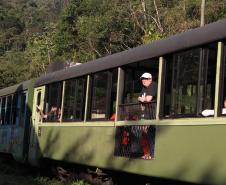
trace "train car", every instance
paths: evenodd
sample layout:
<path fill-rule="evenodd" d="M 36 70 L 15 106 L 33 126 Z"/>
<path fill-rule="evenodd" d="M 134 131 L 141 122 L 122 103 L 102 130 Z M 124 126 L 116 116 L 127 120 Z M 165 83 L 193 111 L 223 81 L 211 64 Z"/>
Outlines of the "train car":
<path fill-rule="evenodd" d="M 225 80 L 226 76 L 225 58 L 226 20 L 220 21 L 145 45 L 105 57 L 77 66 L 44 75 L 37 79 L 34 91 L 34 101 L 32 118 L 33 122 L 33 130 L 30 144 L 29 161 L 37 165 L 40 158 L 44 158 L 98 167 L 165 179 L 172 179 L 187 182 L 205 184 L 226 184 L 226 162 L 225 158 L 226 150 L 225 144 L 226 138 L 226 121 L 223 103 L 226 92 Z M 137 99 L 142 89 L 140 77 L 145 72 L 151 73 L 153 79 L 157 84 L 157 93 L 156 100 L 148 103 L 148 117 L 143 118 L 142 106 Z"/>
<path fill-rule="evenodd" d="M 0 90 L 0 152 L 3 153 L 12 155 L 17 161 L 21 162 L 25 162 L 28 154 L 29 130 L 30 125 L 31 109 L 33 104 L 33 100 L 34 80 L 29 80 L 10 87 L 5 88 Z"/>
<path fill-rule="evenodd" d="M 20 160 L 27 154 L 28 163 L 38 166 L 42 158 L 132 173 L 147 176 L 201 184 L 212 184 L 217 185 L 226 184 L 226 162 L 224 158 L 226 151 L 225 143 L 226 137 L 226 123 L 224 101 L 226 94 L 225 80 L 226 76 L 225 52 L 226 45 L 225 41 L 226 37 L 226 19 L 145 45 L 105 57 L 83 64 L 43 75 L 35 81 L 33 101 L 31 122 L 30 127 L 20 125 L 16 113 L 14 117 L 9 112 L 15 108 L 16 103 L 10 103 L 18 90 L 0 90 L 1 104 L 1 124 L 0 130 L 1 152 L 11 153 Z M 155 99 L 144 104 L 138 101 L 142 87 L 140 77 L 145 73 L 151 73 L 152 79 L 156 84 L 157 90 Z M 30 137 L 25 137 L 27 129 Z M 25 88 L 19 92 L 27 92 Z M 11 124 L 8 120 L 12 120 Z"/>

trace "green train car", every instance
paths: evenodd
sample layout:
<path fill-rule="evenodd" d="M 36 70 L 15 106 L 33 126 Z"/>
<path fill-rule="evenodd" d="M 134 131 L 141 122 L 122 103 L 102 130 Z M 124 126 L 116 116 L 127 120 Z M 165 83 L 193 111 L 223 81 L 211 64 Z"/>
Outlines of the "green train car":
<path fill-rule="evenodd" d="M 28 151 L 29 149 L 28 145 L 29 141 L 30 125 L 31 109 L 33 105 L 34 80 L 31 80 L 0 90 L 0 153 L 12 154 L 15 159 L 20 162 L 25 162 L 28 155 Z"/>
<path fill-rule="evenodd" d="M 31 119 L 17 129 L 14 117 L 15 106 L 12 102 L 11 117 L 7 116 L 8 100 L 3 100 L 11 94 L 16 94 L 17 90 L 0 90 L 1 108 L 1 118 L 13 120 L 10 124 L 1 121 L 0 132 L 0 152 L 12 153 L 18 160 L 25 159 L 32 165 L 39 165 L 39 161 L 43 158 L 126 172 L 159 178 L 176 180 L 193 183 L 221 185 L 226 184 L 226 162 L 224 158 L 226 153 L 226 123 L 224 101 L 226 94 L 226 34 L 225 30 L 226 24 L 226 19 L 145 45 L 72 67 L 67 68 L 44 75 L 36 79 L 32 91 L 25 87 L 21 92 L 27 92 L 33 99 L 28 106 L 32 114 Z M 156 100 L 148 103 L 148 118 L 142 118 L 143 110 L 137 99 L 142 89 L 140 76 L 145 72 L 151 73 L 153 79 L 157 84 L 157 93 Z M 18 133 L 19 142 L 12 146 L 12 136 L 12 130 Z M 25 143 L 23 150 L 17 145 Z"/>

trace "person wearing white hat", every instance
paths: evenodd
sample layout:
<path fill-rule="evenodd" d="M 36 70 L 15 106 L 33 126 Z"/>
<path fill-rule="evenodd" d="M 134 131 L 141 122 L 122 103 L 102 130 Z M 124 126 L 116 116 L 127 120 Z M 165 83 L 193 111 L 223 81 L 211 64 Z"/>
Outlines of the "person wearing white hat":
<path fill-rule="evenodd" d="M 141 93 L 141 94 L 138 98 L 138 100 L 141 104 L 141 111 L 142 111 L 141 115 L 141 119 L 153 119 L 151 116 L 151 111 L 156 111 L 152 108 L 149 108 L 153 106 L 149 106 L 149 102 L 153 101 L 156 97 L 157 85 L 152 79 L 152 75 L 149 73 L 146 72 L 142 74 L 140 78 L 142 82 L 143 87 Z M 140 158 L 147 159 L 152 159 L 151 152 L 150 150 L 151 146 L 149 139 L 148 139 L 150 135 L 151 130 L 151 126 L 142 126 L 142 130 L 143 130 L 141 141 L 142 141 L 143 156 Z"/>
<path fill-rule="evenodd" d="M 142 74 L 140 78 L 142 82 L 143 87 L 141 93 L 142 94 L 138 97 L 138 101 L 142 103 L 150 102 L 156 98 L 157 85 L 152 79 L 152 75 L 149 73 L 146 72 Z"/>

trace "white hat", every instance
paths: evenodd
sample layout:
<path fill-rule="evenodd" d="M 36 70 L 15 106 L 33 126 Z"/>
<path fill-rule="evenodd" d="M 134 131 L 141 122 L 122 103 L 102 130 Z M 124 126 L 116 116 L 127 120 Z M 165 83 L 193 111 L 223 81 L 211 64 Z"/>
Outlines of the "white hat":
<path fill-rule="evenodd" d="M 151 79 L 152 77 L 153 76 L 149 73 L 145 72 L 145 74 L 144 72 L 140 78 L 141 80 L 142 78 Z"/>

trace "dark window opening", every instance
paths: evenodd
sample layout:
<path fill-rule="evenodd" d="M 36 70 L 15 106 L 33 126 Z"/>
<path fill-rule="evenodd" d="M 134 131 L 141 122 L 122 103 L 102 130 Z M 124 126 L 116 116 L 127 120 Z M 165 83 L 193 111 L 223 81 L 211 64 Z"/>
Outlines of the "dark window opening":
<path fill-rule="evenodd" d="M 6 111 L 5 124 L 8 125 L 11 123 L 11 119 L 12 107 L 12 95 L 8 96 L 7 95 L 6 109 Z"/>
<path fill-rule="evenodd" d="M 159 63 L 158 59 L 151 59 L 153 60 L 142 61 L 144 62 L 139 62 L 123 66 L 124 74 L 125 72 L 124 79 L 124 88 L 122 102 L 120 102 L 119 109 L 119 119 L 122 120 L 130 120 L 151 119 L 155 119 L 155 111 L 157 95 L 157 85 L 158 79 Z M 143 73 L 150 73 L 152 76 L 152 81 L 151 86 L 155 88 L 156 94 L 150 102 L 145 103 L 141 103 L 138 101 L 138 97 L 141 96 L 142 88 L 143 88 L 142 81 L 140 78 L 141 77 Z"/>
<path fill-rule="evenodd" d="M 21 101 L 19 107 L 21 108 L 17 110 L 20 112 L 20 116 L 19 121 L 20 119 L 20 123 L 22 126 L 25 122 L 26 116 L 27 109 L 26 111 L 27 107 L 26 105 L 27 103 L 27 93 L 21 93 L 20 96 Z"/>
<path fill-rule="evenodd" d="M 13 100 L 12 113 L 13 113 L 12 118 L 12 124 L 14 124 L 14 125 L 19 123 L 19 111 L 20 107 L 19 102 L 20 102 L 19 95 L 18 94 L 14 94 L 13 96 Z"/>
<path fill-rule="evenodd" d="M 221 90 L 220 92 L 219 113 L 221 116 L 226 116 L 226 84 L 225 86 L 226 80 L 226 43 L 224 43 L 223 56 L 222 58 L 223 62 L 222 68 L 222 72 L 221 74 L 222 78 L 221 78 L 222 80 L 220 84 L 220 88 Z"/>
<path fill-rule="evenodd" d="M 2 98 L 0 98 L 0 126 L 2 123 L 2 117 L 1 113 L 2 103 Z"/>
<path fill-rule="evenodd" d="M 164 103 L 164 108 L 163 112 L 164 117 L 192 117 L 203 116 L 207 116 L 202 112 L 205 110 L 209 110 L 214 109 L 215 78 L 216 74 L 217 48 L 215 43 L 201 48 L 197 48 L 170 55 L 166 57 L 165 74 Z"/>
<path fill-rule="evenodd" d="M 86 77 L 81 78 L 75 79 L 74 79 L 66 81 L 65 86 L 64 104 L 63 117 L 63 121 L 69 122 L 72 121 L 82 121 L 84 118 L 85 99 L 86 91 Z"/>
<path fill-rule="evenodd" d="M 6 106 L 6 97 L 4 97 L 2 98 L 1 107 L 1 125 L 4 125 L 5 124 L 5 120 Z"/>
<path fill-rule="evenodd" d="M 58 82 L 60 83 L 49 84 L 46 89 L 46 96 L 44 109 L 43 120 L 45 122 L 56 122 L 60 121 L 61 113 L 61 107 L 62 89 L 62 83 Z"/>
<path fill-rule="evenodd" d="M 116 101 L 117 81 L 117 69 L 98 73 L 92 75 L 91 80 L 91 86 L 92 86 L 90 102 L 90 111 L 89 118 L 87 119 L 94 120 L 114 120 L 116 105 Z"/>
<path fill-rule="evenodd" d="M 37 104 L 36 102 L 37 106 L 40 106 L 41 102 L 41 92 L 38 92 L 37 97 Z"/>

